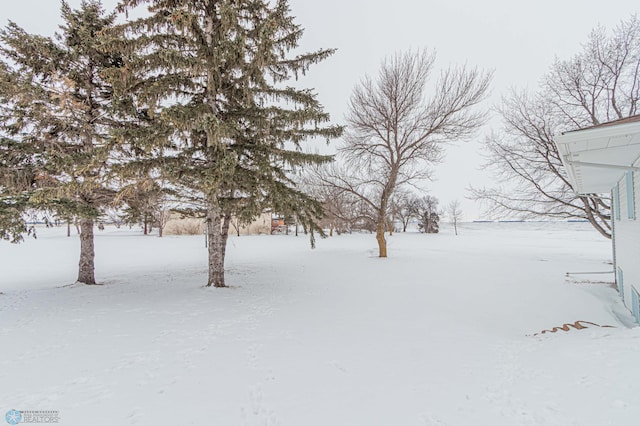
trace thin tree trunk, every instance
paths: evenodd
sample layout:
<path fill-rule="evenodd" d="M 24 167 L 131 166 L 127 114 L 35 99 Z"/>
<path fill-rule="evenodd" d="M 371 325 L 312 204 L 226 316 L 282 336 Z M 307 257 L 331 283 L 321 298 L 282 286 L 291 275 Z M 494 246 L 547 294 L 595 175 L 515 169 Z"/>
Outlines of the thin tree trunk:
<path fill-rule="evenodd" d="M 222 225 L 222 213 L 218 203 L 217 195 L 210 195 L 208 201 L 206 220 L 208 241 L 208 281 L 207 286 L 222 287 L 226 287 L 224 273 L 224 254 L 222 251 L 223 244 Z"/>
<path fill-rule="evenodd" d="M 67 221 L 67 237 L 70 237 L 71 233 L 71 222 L 69 221 Z"/>
<path fill-rule="evenodd" d="M 164 215 L 164 209 L 160 209 L 157 213 L 158 217 L 158 236 L 161 237 L 163 236 L 163 230 L 166 221 Z"/>
<path fill-rule="evenodd" d="M 387 258 L 387 247 L 386 240 L 384 235 L 385 231 L 385 226 L 386 222 L 384 218 L 378 220 L 376 236 L 379 248 L 379 257 Z"/>
<path fill-rule="evenodd" d="M 240 226 L 239 221 L 236 217 L 236 219 L 234 222 L 232 219 L 231 223 L 233 226 L 236 232 L 237 237 L 239 237 L 241 236 L 240 231 Z"/>
<path fill-rule="evenodd" d="M 454 219 L 454 229 L 456 237 L 458 235 L 457 228 L 457 223 Z"/>
<path fill-rule="evenodd" d="M 92 219 L 80 219 L 80 238 L 81 248 L 79 264 L 79 272 L 77 281 L 84 284 L 96 284 L 95 277 L 95 270 L 94 261 L 95 257 L 93 228 L 94 224 Z"/>

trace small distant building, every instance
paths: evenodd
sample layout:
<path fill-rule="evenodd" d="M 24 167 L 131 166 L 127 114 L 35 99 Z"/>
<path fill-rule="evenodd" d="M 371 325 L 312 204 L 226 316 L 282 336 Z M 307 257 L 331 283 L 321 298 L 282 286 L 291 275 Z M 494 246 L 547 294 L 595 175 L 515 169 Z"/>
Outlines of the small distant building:
<path fill-rule="evenodd" d="M 612 202 L 613 253 L 617 287 L 625 305 L 629 308 L 638 322 L 640 322 L 640 219 L 638 219 L 638 206 L 640 206 L 640 114 L 631 117 L 565 133 L 555 139 L 561 159 L 568 172 L 569 179 L 575 191 L 581 195 L 610 193 Z"/>
<path fill-rule="evenodd" d="M 272 215 L 271 218 L 271 234 L 275 234 L 284 233 L 286 230 L 285 218 L 276 215 Z"/>

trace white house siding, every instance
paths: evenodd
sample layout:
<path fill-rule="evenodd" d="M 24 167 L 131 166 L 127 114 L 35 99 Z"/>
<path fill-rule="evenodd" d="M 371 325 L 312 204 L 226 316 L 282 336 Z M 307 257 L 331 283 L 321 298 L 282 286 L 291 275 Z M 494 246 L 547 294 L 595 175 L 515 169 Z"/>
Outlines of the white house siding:
<path fill-rule="evenodd" d="M 616 271 L 622 270 L 623 286 L 623 296 L 625 304 L 633 313 L 634 310 L 632 292 L 632 288 L 635 288 L 636 292 L 640 294 L 640 220 L 636 219 L 629 219 L 627 207 L 628 203 L 626 184 L 626 178 L 624 175 L 618 183 L 620 202 L 620 209 L 619 220 L 615 220 L 615 232 L 614 247 L 616 267 Z M 634 172 L 634 190 L 635 206 L 636 212 L 635 217 L 638 218 L 638 208 L 640 200 L 640 173 Z"/>
<path fill-rule="evenodd" d="M 639 201 L 640 203 L 640 172 L 634 172 L 634 188 L 635 198 L 636 218 L 640 217 L 639 216 L 638 212 L 639 214 L 638 207 L 640 206 Z"/>
<path fill-rule="evenodd" d="M 640 122 L 640 114 L 626 118 L 557 135 L 555 141 L 569 179 L 575 191 L 579 194 L 599 194 L 612 189 L 613 201 L 614 262 L 616 267 L 616 273 L 620 269 L 618 282 L 623 284 L 621 294 L 626 304 L 640 324 L 640 266 Z M 639 169 L 633 173 L 625 173 L 630 167 Z"/>

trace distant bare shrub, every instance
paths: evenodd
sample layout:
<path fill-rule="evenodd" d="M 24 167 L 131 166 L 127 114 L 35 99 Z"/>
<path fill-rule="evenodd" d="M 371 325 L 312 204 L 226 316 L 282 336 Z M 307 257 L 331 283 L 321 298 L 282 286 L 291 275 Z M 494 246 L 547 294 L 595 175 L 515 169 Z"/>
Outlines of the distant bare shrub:
<path fill-rule="evenodd" d="M 198 235 L 203 234 L 204 230 L 203 221 L 200 219 L 187 218 L 189 219 L 172 219 L 168 221 L 164 229 L 164 235 Z"/>

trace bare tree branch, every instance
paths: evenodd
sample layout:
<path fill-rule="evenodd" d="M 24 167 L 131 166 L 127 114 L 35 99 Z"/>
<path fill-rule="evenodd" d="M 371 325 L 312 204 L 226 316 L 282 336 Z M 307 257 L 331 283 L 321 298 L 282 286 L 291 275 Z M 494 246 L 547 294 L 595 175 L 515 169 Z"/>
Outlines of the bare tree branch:
<path fill-rule="evenodd" d="M 424 51 L 399 53 L 383 61 L 377 80 L 367 76 L 355 87 L 349 102 L 349 109 L 346 117 L 348 125 L 343 144 L 338 153 L 338 159 L 345 165 L 328 167 L 318 173 L 317 179 L 322 185 L 337 188 L 357 199 L 371 211 L 374 217 L 380 257 L 387 257 L 385 233 L 394 195 L 398 189 L 431 176 L 430 166 L 443 160 L 443 143 L 469 138 L 486 119 L 486 112 L 476 108 L 486 97 L 493 74 L 466 66 L 451 67 L 443 71 L 433 87 L 431 96 L 427 97 L 428 85 L 435 60 L 435 52 Z"/>
<path fill-rule="evenodd" d="M 484 200 L 493 214 L 526 217 L 543 216 L 559 218 L 578 218 L 588 220 L 598 232 L 607 238 L 611 238 L 610 213 L 610 200 L 605 196 L 577 196 L 571 187 L 553 140 L 554 135 L 569 130 L 590 126 L 636 114 L 640 90 L 640 22 L 635 15 L 623 22 L 609 35 L 604 27 L 593 29 L 583 50 L 568 60 L 556 60 L 535 94 L 513 91 L 504 98 L 498 110 L 503 120 L 503 129 L 485 139 L 486 168 L 491 170 L 500 186 L 493 188 L 471 188 L 472 198 Z"/>

